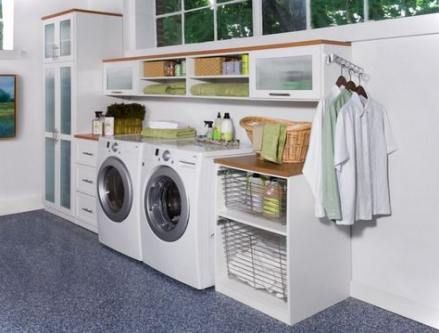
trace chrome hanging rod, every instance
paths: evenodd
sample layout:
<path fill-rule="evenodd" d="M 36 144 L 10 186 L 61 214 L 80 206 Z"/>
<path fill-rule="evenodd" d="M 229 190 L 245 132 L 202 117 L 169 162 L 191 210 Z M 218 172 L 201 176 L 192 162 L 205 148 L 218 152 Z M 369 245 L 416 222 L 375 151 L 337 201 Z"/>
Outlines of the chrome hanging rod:
<path fill-rule="evenodd" d="M 332 53 L 327 56 L 327 62 L 328 64 L 335 63 L 339 64 L 341 66 L 359 75 L 364 75 L 365 73 L 364 69 L 361 67 L 356 65 L 342 57 L 341 57 L 336 54 Z"/>

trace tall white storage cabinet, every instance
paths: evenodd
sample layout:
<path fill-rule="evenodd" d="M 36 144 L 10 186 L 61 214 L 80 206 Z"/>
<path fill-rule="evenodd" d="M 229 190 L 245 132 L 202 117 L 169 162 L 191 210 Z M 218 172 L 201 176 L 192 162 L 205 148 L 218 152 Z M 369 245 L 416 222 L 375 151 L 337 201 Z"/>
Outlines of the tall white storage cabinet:
<path fill-rule="evenodd" d="M 90 132 L 94 110 L 102 110 L 109 102 L 109 98 L 102 96 L 102 59 L 122 55 L 123 49 L 123 37 L 122 18 L 121 14 L 99 12 L 76 9 L 66 11 L 43 17 L 43 34 L 44 38 L 43 57 L 43 74 L 45 126 L 45 203 L 46 209 L 75 222 L 74 192 L 75 176 L 72 166 L 75 162 L 73 134 L 81 132 Z"/>

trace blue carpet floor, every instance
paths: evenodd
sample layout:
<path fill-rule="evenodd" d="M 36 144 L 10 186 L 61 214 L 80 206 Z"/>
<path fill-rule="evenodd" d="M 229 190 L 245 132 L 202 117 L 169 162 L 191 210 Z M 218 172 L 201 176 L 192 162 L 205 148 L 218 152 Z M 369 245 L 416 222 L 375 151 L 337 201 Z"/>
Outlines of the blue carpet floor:
<path fill-rule="evenodd" d="M 22 214 L 0 217 L 0 332 L 179 332 L 338 332 L 342 333 L 367 332 L 434 332 L 438 331 L 354 299 L 349 299 L 336 305 L 293 327 L 289 327 L 267 316 L 217 293 L 213 289 L 197 291 L 170 279 L 142 264 L 126 258 L 99 244 L 96 235 L 42 210 Z"/>

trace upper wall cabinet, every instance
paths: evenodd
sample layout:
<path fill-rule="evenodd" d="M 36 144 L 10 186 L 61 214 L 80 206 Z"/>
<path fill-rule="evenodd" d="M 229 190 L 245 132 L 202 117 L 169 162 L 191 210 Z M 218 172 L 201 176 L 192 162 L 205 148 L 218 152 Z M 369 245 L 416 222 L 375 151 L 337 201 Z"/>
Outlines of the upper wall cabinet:
<path fill-rule="evenodd" d="M 310 46 L 308 47 L 284 49 L 276 49 L 252 52 L 250 54 L 250 96 L 257 98 L 280 98 L 300 100 L 318 100 L 321 95 L 321 84 L 322 48 L 319 46 Z"/>
<path fill-rule="evenodd" d="M 65 15 L 60 17 L 56 17 L 49 19 L 44 22 L 44 52 L 43 56 L 45 62 L 66 61 L 71 61 L 74 53 L 74 49 L 75 45 L 72 37 L 74 29 L 75 20 L 73 19 L 73 15 Z"/>
<path fill-rule="evenodd" d="M 134 95 L 138 93 L 139 67 L 140 66 L 138 62 L 113 62 L 109 63 L 104 63 L 104 93 L 107 95 Z"/>

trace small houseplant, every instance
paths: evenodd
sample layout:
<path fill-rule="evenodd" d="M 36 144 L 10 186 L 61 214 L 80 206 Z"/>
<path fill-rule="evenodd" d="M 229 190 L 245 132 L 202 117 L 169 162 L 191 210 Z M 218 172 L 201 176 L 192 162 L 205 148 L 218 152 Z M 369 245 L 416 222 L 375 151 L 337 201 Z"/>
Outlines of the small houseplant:
<path fill-rule="evenodd" d="M 114 103 L 107 107 L 106 117 L 114 117 L 114 131 L 115 135 L 126 134 L 140 134 L 142 130 L 143 125 L 143 121 L 146 113 L 145 106 L 137 103 L 131 103 L 127 104 L 121 103 Z"/>

